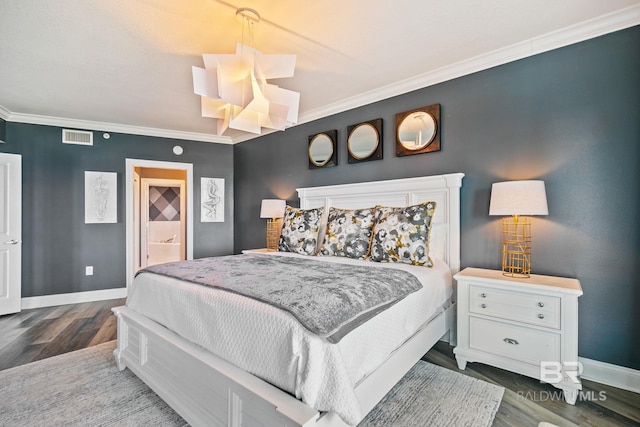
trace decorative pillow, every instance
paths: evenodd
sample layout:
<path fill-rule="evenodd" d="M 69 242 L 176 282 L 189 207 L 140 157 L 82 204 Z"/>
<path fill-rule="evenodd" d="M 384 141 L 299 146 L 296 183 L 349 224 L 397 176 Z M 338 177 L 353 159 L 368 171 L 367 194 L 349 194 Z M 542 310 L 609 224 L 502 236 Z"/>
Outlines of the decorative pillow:
<path fill-rule="evenodd" d="M 434 214 L 436 202 L 425 202 L 424 203 L 412 206 L 399 208 L 376 206 L 375 210 L 373 234 L 370 259 L 379 262 L 397 262 L 432 267 L 433 263 L 429 256 L 429 237 L 432 218 Z"/>
<path fill-rule="evenodd" d="M 292 252 L 307 255 L 316 255 L 317 244 L 320 220 L 324 211 L 324 207 L 305 210 L 286 206 L 285 209 L 281 233 L 278 245 L 278 251 L 283 252 Z"/>
<path fill-rule="evenodd" d="M 329 256 L 340 256 L 358 259 L 365 259 L 369 252 L 370 242 L 372 233 L 374 209 L 372 208 L 353 210 L 347 210 L 330 207 L 328 215 L 326 230 L 323 243 L 318 255 Z"/>

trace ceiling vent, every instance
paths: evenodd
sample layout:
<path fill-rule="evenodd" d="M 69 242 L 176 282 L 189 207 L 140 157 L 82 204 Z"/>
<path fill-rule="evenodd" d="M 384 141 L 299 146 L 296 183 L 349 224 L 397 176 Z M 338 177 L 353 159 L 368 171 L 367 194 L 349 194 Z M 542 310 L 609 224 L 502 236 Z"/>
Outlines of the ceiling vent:
<path fill-rule="evenodd" d="M 66 129 L 62 129 L 62 142 L 66 144 L 88 145 L 89 146 L 93 145 L 93 132 L 87 131 L 72 130 Z"/>

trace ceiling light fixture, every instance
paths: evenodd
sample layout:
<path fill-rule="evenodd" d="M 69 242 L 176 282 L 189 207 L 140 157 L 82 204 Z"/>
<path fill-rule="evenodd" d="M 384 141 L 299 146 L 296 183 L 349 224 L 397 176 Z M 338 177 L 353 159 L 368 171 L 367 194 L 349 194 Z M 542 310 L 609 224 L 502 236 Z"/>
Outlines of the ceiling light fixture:
<path fill-rule="evenodd" d="M 274 54 L 264 54 L 256 49 L 253 34 L 253 25 L 260 22 L 260 17 L 257 11 L 247 8 L 239 8 L 235 15 L 243 21 L 242 43 L 237 43 L 236 54 L 203 54 L 205 69 L 193 66 L 194 93 L 201 96 L 202 116 L 217 119 L 217 134 L 221 135 L 229 128 L 257 134 L 261 134 L 262 128 L 281 130 L 296 123 L 298 119 L 299 93 L 281 88 L 267 82 L 267 79 L 293 77 L 296 59 L 296 55 Z M 244 44 L 244 34 L 245 26 L 248 30 L 249 45 Z"/>

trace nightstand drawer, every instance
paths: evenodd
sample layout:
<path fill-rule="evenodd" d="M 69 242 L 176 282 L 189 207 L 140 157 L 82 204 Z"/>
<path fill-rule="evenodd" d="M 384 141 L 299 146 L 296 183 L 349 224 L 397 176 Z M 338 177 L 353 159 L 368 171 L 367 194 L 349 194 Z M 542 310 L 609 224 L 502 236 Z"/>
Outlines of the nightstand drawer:
<path fill-rule="evenodd" d="M 512 320 L 526 322 L 531 324 L 560 329 L 560 298 L 556 297 L 519 291 L 511 291 L 471 285 L 469 289 L 470 299 L 470 312 Z"/>
<path fill-rule="evenodd" d="M 511 325 L 485 319 L 470 317 L 470 347 L 475 349 L 525 362 L 536 365 L 541 361 L 560 361 L 560 334 Z"/>

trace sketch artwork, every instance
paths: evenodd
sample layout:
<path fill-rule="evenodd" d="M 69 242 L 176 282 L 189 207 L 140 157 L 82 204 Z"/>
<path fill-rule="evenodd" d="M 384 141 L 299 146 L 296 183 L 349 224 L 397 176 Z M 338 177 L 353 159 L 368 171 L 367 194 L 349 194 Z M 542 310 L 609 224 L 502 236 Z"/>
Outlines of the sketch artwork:
<path fill-rule="evenodd" d="M 117 223 L 117 173 L 111 172 L 99 172 L 85 171 L 85 223 Z"/>
<path fill-rule="evenodd" d="M 224 178 L 209 178 L 201 177 L 201 222 L 224 222 Z"/>

